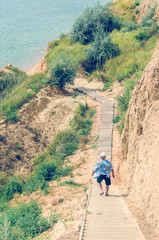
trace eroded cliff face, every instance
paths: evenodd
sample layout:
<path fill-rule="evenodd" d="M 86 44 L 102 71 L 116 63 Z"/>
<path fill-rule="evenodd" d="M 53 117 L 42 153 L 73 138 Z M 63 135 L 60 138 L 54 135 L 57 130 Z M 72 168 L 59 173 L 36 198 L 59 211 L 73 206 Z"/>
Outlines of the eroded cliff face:
<path fill-rule="evenodd" d="M 156 13 L 156 15 L 159 21 L 159 1 L 157 0 L 141 0 L 139 8 L 140 12 L 140 18 L 146 13 L 148 9 L 154 7 L 155 5 L 156 4 L 157 4 Z"/>
<path fill-rule="evenodd" d="M 122 137 L 122 146 L 123 158 L 120 167 L 120 171 L 122 175 L 124 184 L 126 184 L 128 192 L 128 197 L 133 203 L 134 208 L 136 209 L 140 216 L 145 217 L 147 222 L 154 227 L 156 233 L 159 233 L 159 183 L 159 113 L 159 43 L 147 68 L 144 70 L 142 78 L 134 89 L 132 98 L 130 102 L 126 118 L 126 122 Z"/>

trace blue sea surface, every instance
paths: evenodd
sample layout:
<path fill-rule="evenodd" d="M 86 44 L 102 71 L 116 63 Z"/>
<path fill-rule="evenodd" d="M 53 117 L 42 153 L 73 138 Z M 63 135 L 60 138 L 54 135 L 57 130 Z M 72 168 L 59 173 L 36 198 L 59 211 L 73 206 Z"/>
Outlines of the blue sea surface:
<path fill-rule="evenodd" d="M 102 4 L 105 4 L 111 0 L 0 0 L 0 69 L 7 64 L 11 64 L 25 70 L 29 69 L 30 67 L 34 65 L 43 57 L 47 47 L 48 42 L 54 39 L 57 39 L 62 32 L 67 33 L 71 30 L 72 25 L 77 17 L 82 11 L 86 6 L 93 6 L 98 2 Z"/>

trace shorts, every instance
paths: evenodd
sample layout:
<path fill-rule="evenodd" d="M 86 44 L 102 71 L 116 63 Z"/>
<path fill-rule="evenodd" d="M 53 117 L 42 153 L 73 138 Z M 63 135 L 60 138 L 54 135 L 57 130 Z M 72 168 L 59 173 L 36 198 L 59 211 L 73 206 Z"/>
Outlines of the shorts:
<path fill-rule="evenodd" d="M 110 177 L 106 177 L 106 175 L 99 175 L 101 176 L 97 177 L 97 183 L 101 183 L 104 179 L 105 181 L 106 186 L 107 185 L 111 185 L 111 182 Z"/>

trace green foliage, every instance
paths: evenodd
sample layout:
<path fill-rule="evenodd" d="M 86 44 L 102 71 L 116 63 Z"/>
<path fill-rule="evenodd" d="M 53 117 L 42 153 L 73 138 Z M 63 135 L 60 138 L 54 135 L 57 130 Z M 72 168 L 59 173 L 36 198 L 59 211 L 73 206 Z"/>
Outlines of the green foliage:
<path fill-rule="evenodd" d="M 138 71 L 138 65 L 136 63 L 132 62 L 133 63 L 129 63 L 127 67 L 125 67 L 125 69 L 123 71 L 116 75 L 116 78 L 118 81 L 119 82 L 123 81 L 125 78 L 130 78 L 134 73 Z"/>
<path fill-rule="evenodd" d="M 141 12 L 138 10 L 139 9 L 135 10 L 135 14 L 137 14 L 137 15 Z"/>
<path fill-rule="evenodd" d="M 63 88 L 67 85 L 65 84 L 73 84 L 74 79 L 76 75 L 77 68 L 77 64 L 68 57 L 70 56 L 61 55 L 61 57 L 55 61 L 53 61 L 50 67 L 50 71 L 49 69 L 50 75 L 50 83 L 53 85 L 55 85 L 61 88 Z"/>
<path fill-rule="evenodd" d="M 91 129 L 92 121 L 89 117 L 94 115 L 88 111 L 88 107 L 87 102 L 85 105 L 79 104 L 78 108 L 76 110 L 73 118 L 71 122 L 70 123 L 71 126 L 75 132 L 77 132 L 78 135 L 87 135 L 89 134 Z M 89 112 L 90 114 L 89 116 Z"/>
<path fill-rule="evenodd" d="M 48 45 L 50 51 L 52 48 L 52 50 L 59 45 L 60 41 L 59 38 L 58 40 L 55 40 L 51 41 Z"/>
<path fill-rule="evenodd" d="M 64 161 L 64 159 L 65 157 L 74 153 L 74 151 L 78 148 L 79 140 L 78 136 L 77 135 L 74 130 L 69 129 L 67 130 L 59 131 L 55 137 L 52 144 L 50 145 L 49 149 L 49 153 L 52 155 L 59 156 L 59 154 Z"/>
<path fill-rule="evenodd" d="M 131 98 L 131 93 L 129 89 L 127 87 L 123 95 L 121 96 L 119 96 L 117 97 L 118 107 L 119 112 L 122 112 L 127 111 L 130 98 Z"/>
<path fill-rule="evenodd" d="M 135 8 L 139 6 L 140 4 L 140 0 L 135 0 L 134 8 L 135 6 Z"/>
<path fill-rule="evenodd" d="M 66 38 L 68 36 L 66 34 L 62 33 L 61 33 L 59 37 L 60 40 L 62 40 Z"/>
<path fill-rule="evenodd" d="M 28 193 L 26 194 L 30 193 L 29 194 L 38 190 L 48 191 L 47 190 L 48 186 L 49 186 L 48 184 L 42 176 L 42 178 L 38 178 L 37 175 L 34 174 L 30 176 L 29 179 L 25 180 L 25 182 L 23 186 L 23 193 Z"/>
<path fill-rule="evenodd" d="M 138 29 L 139 26 L 133 21 L 128 21 L 130 22 L 126 22 L 124 27 L 122 28 L 122 32 L 128 32 Z"/>
<path fill-rule="evenodd" d="M 118 109 L 119 116 L 118 121 L 120 118 L 120 124 L 119 129 L 120 133 L 122 133 L 124 126 L 125 122 L 125 118 L 129 103 L 129 102 L 131 98 L 131 92 L 130 88 L 126 87 L 124 94 L 121 96 L 119 96 L 117 97 Z"/>
<path fill-rule="evenodd" d="M 0 216 L 0 228 L 2 233 L 8 236 L 6 238 L 12 240 L 19 239 L 23 240 L 32 238 L 38 235 L 49 228 L 50 228 L 50 224 L 49 224 L 47 219 L 43 218 L 41 215 L 41 210 L 37 203 L 33 201 L 32 201 L 28 204 L 23 204 L 17 207 L 14 207 L 8 210 Z"/>
<path fill-rule="evenodd" d="M 135 82 L 140 79 L 141 76 L 144 69 L 147 65 L 150 60 L 155 48 L 157 39 L 157 35 L 154 35 L 145 42 L 144 47 L 137 41 L 135 37 L 141 30 L 140 29 L 129 32 L 123 33 L 122 31 L 118 32 L 119 31 L 113 31 L 111 34 L 112 39 L 114 43 L 118 43 L 121 51 L 120 55 L 115 58 L 108 60 L 107 61 L 105 65 L 103 66 L 104 72 L 103 76 L 104 78 L 104 89 L 102 90 L 106 90 L 112 86 L 113 82 L 117 80 L 118 78 L 118 81 L 125 81 L 130 78 L 135 80 Z M 93 73 L 93 76 L 95 76 L 95 73 Z M 98 74 L 100 77 L 100 72 Z"/>
<path fill-rule="evenodd" d="M 133 15 L 134 17 L 133 11 L 135 7 L 136 9 L 135 2 L 134 0 L 131 1 L 127 0 L 118 0 L 117 2 L 116 0 L 113 6 L 113 12 L 119 16 L 122 17 L 122 18 L 124 21 L 125 22 L 133 20 Z"/>
<path fill-rule="evenodd" d="M 115 115 L 117 116 L 112 120 L 114 124 L 115 123 L 118 123 L 120 120 L 120 116 L 119 115 Z"/>
<path fill-rule="evenodd" d="M 92 118 L 94 115 L 96 111 L 95 109 L 90 109 L 88 112 L 90 118 Z"/>
<path fill-rule="evenodd" d="M 5 202 L 6 200 L 6 202 L 12 199 L 14 194 L 16 193 L 20 193 L 21 195 L 22 191 L 22 180 L 17 178 L 12 178 L 11 181 L 10 179 L 6 185 L 4 185 L 1 195 L 1 201 Z"/>
<path fill-rule="evenodd" d="M 6 116 L 6 122 L 10 121 L 17 122 L 19 119 L 18 114 L 18 110 L 36 94 L 44 84 L 48 83 L 48 77 L 45 75 L 41 73 L 40 73 L 33 75 L 34 76 L 28 78 L 22 83 L 10 94 L 4 99 L 0 105 L 0 113 Z"/>
<path fill-rule="evenodd" d="M 16 67 L 11 65 L 9 65 L 5 67 L 14 73 L 24 74 L 26 77 L 26 73 L 22 71 Z"/>
<path fill-rule="evenodd" d="M 27 77 L 27 75 L 19 70 L 16 71 L 12 73 L 8 72 L 10 73 L 3 73 L 0 77 L 0 95 L 4 97 L 7 94 L 12 91 L 15 87 L 23 82 Z"/>
<path fill-rule="evenodd" d="M 149 39 L 159 31 L 159 27 L 156 25 L 153 26 L 148 28 L 145 28 L 141 29 L 141 30 L 135 37 L 136 39 L 143 43 Z"/>
<path fill-rule="evenodd" d="M 4 212 L 8 209 L 10 208 L 8 207 L 10 207 L 8 202 L 6 202 L 1 199 L 0 202 L 0 211 L 1 213 Z"/>
<path fill-rule="evenodd" d="M 63 167 L 58 167 L 56 171 L 55 177 L 57 178 L 66 176 L 71 175 L 73 167 L 71 166 L 66 165 Z"/>
<path fill-rule="evenodd" d="M 114 31 L 112 30 L 115 29 L 120 29 L 121 25 L 119 18 L 117 16 L 113 15 L 109 8 L 109 5 L 105 5 L 103 6 L 99 4 L 94 7 L 87 7 L 82 13 L 76 20 L 73 26 L 72 32 L 71 33 L 71 37 L 74 41 L 78 41 L 82 43 L 83 44 L 87 44 L 93 41 L 94 39 L 94 33 L 99 30 L 97 29 L 102 29 L 105 33 Z"/>
<path fill-rule="evenodd" d="M 97 32 L 94 38 L 94 41 L 92 45 L 87 51 L 88 60 L 89 60 L 92 65 L 96 65 L 98 67 L 102 67 L 105 63 L 106 61 L 119 55 L 120 53 L 119 47 L 118 44 L 113 44 L 112 41 L 111 37 L 104 34 L 104 33 L 100 31 L 98 32 Z"/>
<path fill-rule="evenodd" d="M 80 64 L 86 60 L 85 49 L 87 47 L 78 42 L 74 43 L 73 42 L 69 37 L 68 37 L 61 40 L 55 40 L 50 43 L 49 44 L 49 49 L 45 57 L 47 64 L 48 69 L 49 69 L 51 64 L 58 59 L 61 54 L 65 55 L 70 57 L 71 60 Z"/>
<path fill-rule="evenodd" d="M 64 182 L 60 182 L 60 186 L 69 186 L 76 187 L 80 187 L 83 185 L 81 184 L 76 183 L 75 184 L 74 179 L 70 178 L 72 179 L 65 180 Z"/>
<path fill-rule="evenodd" d="M 57 167 L 57 165 L 55 161 L 51 161 L 49 162 L 45 162 L 41 163 L 35 171 L 35 174 L 36 178 L 41 180 L 42 179 L 46 180 L 44 181 L 48 181 L 52 180 L 52 179 L 55 174 Z"/>
<path fill-rule="evenodd" d="M 16 148 L 20 150 L 21 148 L 22 150 L 22 146 L 19 142 L 17 145 L 16 143 Z"/>

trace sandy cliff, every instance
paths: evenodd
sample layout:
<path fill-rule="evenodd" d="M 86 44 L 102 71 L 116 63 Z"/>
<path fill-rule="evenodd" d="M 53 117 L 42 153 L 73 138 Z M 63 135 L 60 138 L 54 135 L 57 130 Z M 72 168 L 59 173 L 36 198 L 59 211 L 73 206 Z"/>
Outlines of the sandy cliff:
<path fill-rule="evenodd" d="M 159 206 L 158 202 L 159 196 L 158 175 L 159 169 L 159 153 L 158 149 L 159 137 L 159 43 L 148 66 L 144 71 L 141 79 L 135 88 L 133 94 L 128 110 L 125 127 L 122 136 L 122 144 L 123 158 L 120 166 L 120 170 L 123 180 L 126 184 L 128 192 L 128 198 L 132 201 L 135 208 L 141 217 L 144 217 L 149 224 L 155 228 L 156 233 L 159 233 Z"/>
<path fill-rule="evenodd" d="M 141 0 L 140 7 L 139 5 L 140 14 L 140 18 L 146 13 L 149 7 L 153 7 L 157 2 L 158 5 L 156 9 L 156 15 L 159 20 L 159 1 L 157 0 Z"/>

